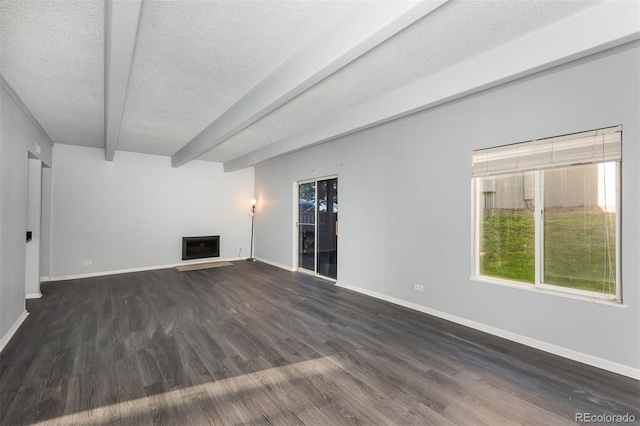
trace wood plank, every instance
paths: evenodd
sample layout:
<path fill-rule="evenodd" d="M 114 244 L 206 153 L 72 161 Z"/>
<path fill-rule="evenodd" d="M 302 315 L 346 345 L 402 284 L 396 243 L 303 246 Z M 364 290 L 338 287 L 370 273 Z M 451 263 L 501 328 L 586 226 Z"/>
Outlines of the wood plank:
<path fill-rule="evenodd" d="M 180 265 L 175 267 L 178 271 L 183 272 L 201 270 L 233 265 L 232 263 L 225 261 L 220 261 L 216 262 L 212 262 L 195 264 L 185 265 Z"/>
<path fill-rule="evenodd" d="M 174 268 L 43 284 L 41 299 L 29 301 L 30 315 L 0 356 L 0 424 L 157 424 L 296 424 L 319 425 L 421 424 L 561 424 L 573 422 L 576 412 L 640 415 L 640 382 L 590 367 L 446 321 L 336 287 L 312 276 L 285 271 L 257 262 L 238 262 L 234 268 L 217 268 L 181 273 Z"/>

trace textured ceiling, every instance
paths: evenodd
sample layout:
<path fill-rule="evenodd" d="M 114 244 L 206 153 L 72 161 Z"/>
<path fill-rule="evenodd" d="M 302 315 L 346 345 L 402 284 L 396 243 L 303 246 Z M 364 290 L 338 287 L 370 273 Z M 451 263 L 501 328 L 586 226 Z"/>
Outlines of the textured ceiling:
<path fill-rule="evenodd" d="M 546 1 L 505 0 L 499 1 L 453 1 L 446 4 L 307 91 L 203 155 L 198 159 L 224 162 L 312 126 L 348 108 L 412 82 L 422 77 L 519 37 L 533 30 L 550 24 L 594 5 L 599 2 L 582 0 Z"/>
<path fill-rule="evenodd" d="M 126 93 L 117 149 L 168 156 L 178 151 L 243 97 L 253 95 L 252 89 L 295 54 L 323 35 L 330 34 L 348 14 L 369 1 L 223 0 L 143 0 L 135 45 L 131 68 L 123 86 Z M 251 124 L 198 159 L 225 162 L 313 127 L 377 97 L 516 40 L 528 34 L 596 6 L 601 1 L 579 0 L 503 0 L 491 1 L 451 0 L 257 121 L 247 120 Z M 104 148 L 104 64 L 105 5 L 103 0 L 0 0 L 0 73 L 55 142 Z M 118 30 L 117 21 L 111 23 L 114 32 Z"/>
<path fill-rule="evenodd" d="M 196 135 L 303 45 L 324 31 L 354 5 L 348 2 L 270 1 L 166 1 L 144 2 L 122 125 L 118 149 L 165 155 L 171 155 Z"/>
<path fill-rule="evenodd" d="M 100 147 L 104 146 L 104 53 L 103 48 L 104 6 L 103 1 L 71 0 L 55 1 L 3 0 L 0 3 L 0 73 L 19 96 L 53 141 L 59 143 Z"/>

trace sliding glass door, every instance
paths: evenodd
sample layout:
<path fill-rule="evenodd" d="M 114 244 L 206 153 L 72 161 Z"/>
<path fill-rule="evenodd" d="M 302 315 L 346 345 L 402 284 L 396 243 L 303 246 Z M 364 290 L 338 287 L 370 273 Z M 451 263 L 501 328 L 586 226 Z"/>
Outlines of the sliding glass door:
<path fill-rule="evenodd" d="M 316 182 L 317 184 L 317 230 L 316 272 L 321 275 L 335 279 L 337 278 L 337 219 L 338 211 L 337 186 L 338 182 L 336 178 Z"/>
<path fill-rule="evenodd" d="M 338 181 L 336 177 L 302 182 L 298 183 L 298 268 L 304 270 L 333 279 L 337 279 L 337 246 L 338 224 Z"/>
<path fill-rule="evenodd" d="M 298 267 L 315 272 L 316 268 L 315 243 L 316 214 L 315 210 L 316 200 L 316 182 L 299 183 L 299 206 L 298 229 Z"/>

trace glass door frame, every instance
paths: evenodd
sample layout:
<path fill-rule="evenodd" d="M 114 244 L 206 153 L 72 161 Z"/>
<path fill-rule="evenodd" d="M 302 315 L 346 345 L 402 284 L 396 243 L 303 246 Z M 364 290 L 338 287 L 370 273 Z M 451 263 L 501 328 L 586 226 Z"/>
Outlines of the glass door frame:
<path fill-rule="evenodd" d="M 317 252 L 318 244 L 318 183 L 322 181 L 333 179 L 338 179 L 338 175 L 329 175 L 325 176 L 295 181 L 294 180 L 293 187 L 294 198 L 293 203 L 294 214 L 293 233 L 293 260 L 294 270 L 303 273 L 327 280 L 336 284 L 337 280 L 318 273 L 318 256 Z M 300 240 L 299 231 L 300 233 L 299 212 L 299 188 L 301 184 L 315 183 L 315 210 L 314 231 L 315 238 L 314 239 L 314 270 L 310 270 L 302 267 L 299 263 Z"/>

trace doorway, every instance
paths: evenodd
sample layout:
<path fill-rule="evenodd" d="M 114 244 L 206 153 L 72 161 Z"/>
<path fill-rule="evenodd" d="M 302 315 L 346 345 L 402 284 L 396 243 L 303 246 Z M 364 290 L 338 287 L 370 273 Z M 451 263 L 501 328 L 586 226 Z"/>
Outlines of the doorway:
<path fill-rule="evenodd" d="M 28 162 L 27 189 L 26 247 L 25 282 L 25 297 L 28 299 L 41 297 L 40 286 L 40 262 L 41 240 L 42 210 L 42 191 L 43 163 L 29 152 Z"/>
<path fill-rule="evenodd" d="M 338 225 L 338 177 L 329 177 L 298 182 L 298 213 L 297 222 L 298 236 L 297 240 L 298 270 L 335 280 L 337 279 L 337 247 Z"/>

